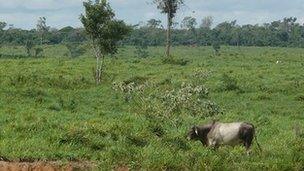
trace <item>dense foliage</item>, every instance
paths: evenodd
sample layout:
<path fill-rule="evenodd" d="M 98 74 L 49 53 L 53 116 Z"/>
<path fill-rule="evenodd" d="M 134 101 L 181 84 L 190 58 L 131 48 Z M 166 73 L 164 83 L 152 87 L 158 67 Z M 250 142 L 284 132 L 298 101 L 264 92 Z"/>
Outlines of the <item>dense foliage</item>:
<path fill-rule="evenodd" d="M 81 15 L 80 19 L 83 25 L 88 36 L 94 52 L 96 58 L 95 79 L 98 85 L 101 81 L 105 67 L 104 59 L 107 54 L 113 54 L 117 53 L 117 48 L 118 42 L 124 38 L 130 31 L 130 27 L 125 24 L 124 21 L 115 19 L 115 14 L 109 4 L 106 0 L 101 0 L 103 1 L 98 1 L 94 3 L 92 1 L 84 2 L 83 3 L 85 10 L 85 14 Z"/>
<path fill-rule="evenodd" d="M 213 28 L 208 27 L 210 26 L 209 20 L 204 20 L 200 27 L 191 29 L 192 25 L 188 24 L 197 24 L 197 22 L 188 16 L 188 20 L 183 21 L 183 29 L 174 28 L 172 34 L 172 43 L 175 45 L 211 45 L 215 42 L 219 42 L 221 45 L 246 46 L 269 46 L 292 47 L 304 47 L 304 25 L 297 22 L 296 18 L 286 18 L 282 20 L 264 24 L 262 25 L 238 25 L 236 21 L 228 22 L 224 22 L 219 24 Z M 122 43 L 129 45 L 136 45 L 145 44 L 151 46 L 164 45 L 166 40 L 166 31 L 159 20 L 152 19 L 145 25 L 135 26 L 131 35 Z M 78 28 L 66 27 L 59 30 L 55 29 L 50 29 L 44 36 L 44 42 L 48 44 L 57 44 L 65 42 L 80 42 L 87 41 L 87 38 L 83 28 Z M 0 44 L 5 44 L 24 45 L 28 39 L 32 39 L 35 44 L 40 44 L 40 39 L 39 34 L 36 29 L 30 30 L 23 30 L 15 28 L 10 28 L 2 30 L 0 26 Z M 2 22 L 1 26 L 5 26 Z M 185 29 L 184 26 L 188 26 Z"/>

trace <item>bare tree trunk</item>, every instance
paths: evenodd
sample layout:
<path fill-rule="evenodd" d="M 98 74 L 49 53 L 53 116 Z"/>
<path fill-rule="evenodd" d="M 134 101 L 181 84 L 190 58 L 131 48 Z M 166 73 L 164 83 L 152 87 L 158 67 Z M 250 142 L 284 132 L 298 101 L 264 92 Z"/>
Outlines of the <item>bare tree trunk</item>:
<path fill-rule="evenodd" d="M 101 75 L 100 70 L 100 56 L 97 56 L 96 59 L 96 72 L 95 70 L 96 74 L 95 72 L 96 77 L 97 78 L 95 78 L 97 86 L 99 84 L 100 84 L 101 81 L 100 80 Z"/>
<path fill-rule="evenodd" d="M 170 11 L 168 14 L 167 12 L 167 21 L 168 19 L 167 28 L 167 38 L 166 57 L 169 58 L 170 56 L 171 40 L 171 33 L 172 19 L 170 15 Z"/>
<path fill-rule="evenodd" d="M 98 48 L 94 45 L 94 41 L 93 43 L 93 47 L 96 59 L 96 67 L 94 75 L 96 83 L 98 86 L 101 82 L 101 81 L 104 65 L 104 57 L 101 53 L 99 49 L 100 48 Z"/>
<path fill-rule="evenodd" d="M 40 34 L 40 45 L 44 44 L 43 43 L 43 36 L 41 32 Z"/>

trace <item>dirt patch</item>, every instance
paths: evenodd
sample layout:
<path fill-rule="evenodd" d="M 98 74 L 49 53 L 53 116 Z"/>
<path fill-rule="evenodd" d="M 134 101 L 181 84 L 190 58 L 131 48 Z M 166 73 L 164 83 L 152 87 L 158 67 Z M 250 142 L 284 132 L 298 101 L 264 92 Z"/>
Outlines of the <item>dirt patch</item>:
<path fill-rule="evenodd" d="M 129 168 L 126 166 L 122 166 L 115 168 L 114 171 L 129 171 Z"/>
<path fill-rule="evenodd" d="M 64 164 L 65 163 L 53 162 L 10 162 L 0 161 L 0 171 L 71 171 L 94 170 L 94 168 L 96 168 L 94 164 L 86 162 L 81 163 L 79 162 L 71 162 Z"/>

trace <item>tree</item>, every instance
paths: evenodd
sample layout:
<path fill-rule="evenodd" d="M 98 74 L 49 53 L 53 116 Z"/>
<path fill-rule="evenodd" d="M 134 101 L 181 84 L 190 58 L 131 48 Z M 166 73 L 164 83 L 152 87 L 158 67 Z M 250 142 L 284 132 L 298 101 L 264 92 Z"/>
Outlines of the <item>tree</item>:
<path fill-rule="evenodd" d="M 5 22 L 1 22 L 0 20 L 0 31 L 2 31 L 7 25 L 7 23 Z"/>
<path fill-rule="evenodd" d="M 185 17 L 182 21 L 181 26 L 181 27 L 188 30 L 193 31 L 195 31 L 195 28 L 197 24 L 196 19 L 190 16 Z"/>
<path fill-rule="evenodd" d="M 184 4 L 184 0 L 153 0 L 154 4 L 156 4 L 158 9 L 163 13 L 167 14 L 167 39 L 166 56 L 169 57 L 170 57 L 171 39 L 171 29 L 173 21 L 173 19 L 175 16 L 177 12 L 177 11 L 180 7 L 180 6 Z"/>
<path fill-rule="evenodd" d="M 226 21 L 219 24 L 213 29 L 217 31 L 218 31 L 217 39 L 224 44 L 229 44 L 227 45 L 231 44 L 232 41 L 234 36 L 234 29 L 235 29 L 237 25 L 236 24 L 236 20 L 229 22 Z"/>
<path fill-rule="evenodd" d="M 34 44 L 32 40 L 28 40 L 25 42 L 25 46 L 27 53 L 27 54 L 30 58 L 31 55 L 31 52 L 34 46 Z"/>
<path fill-rule="evenodd" d="M 189 38 L 185 42 L 185 44 L 189 44 L 193 45 L 197 43 L 198 41 L 198 36 L 196 31 L 196 27 L 197 23 L 195 18 L 190 16 L 187 16 L 186 18 L 185 16 L 181 23 L 181 28 L 184 29 L 185 33 Z"/>
<path fill-rule="evenodd" d="M 161 26 L 161 21 L 159 20 L 153 19 L 151 19 L 147 21 L 147 26 L 151 28 L 160 28 Z"/>
<path fill-rule="evenodd" d="M 105 0 L 96 1 L 95 3 L 89 0 L 88 2 L 84 2 L 83 4 L 85 8 L 85 15 L 82 14 L 80 18 L 81 21 L 84 26 L 85 30 L 88 35 L 92 45 L 95 54 L 96 60 L 96 67 L 94 75 L 96 83 L 100 84 L 105 65 L 104 58 L 105 60 L 105 55 L 111 54 L 115 54 L 117 51 L 117 45 L 118 41 L 122 40 L 132 29 L 123 22 L 123 21 L 115 19 L 115 15 L 110 6 L 108 2 Z"/>
<path fill-rule="evenodd" d="M 3 30 L 7 25 L 7 23 L 3 22 L 0 21 L 0 39 L 2 39 L 2 35 L 4 32 L 4 30 Z M 0 43 L 1 44 L 3 40 L 1 40 Z"/>
<path fill-rule="evenodd" d="M 38 34 L 40 38 L 40 44 L 43 44 L 43 40 L 47 32 L 49 31 L 50 27 L 46 25 L 46 18 L 44 17 L 40 17 L 37 22 L 37 26 L 36 24 Z"/>
<path fill-rule="evenodd" d="M 219 42 L 218 41 L 214 41 L 212 45 L 214 52 L 215 55 L 219 55 L 219 52 L 221 47 Z"/>
<path fill-rule="evenodd" d="M 203 18 L 202 21 L 200 28 L 201 27 L 202 28 L 211 29 L 211 27 L 213 23 L 213 17 L 211 16 L 207 16 Z"/>

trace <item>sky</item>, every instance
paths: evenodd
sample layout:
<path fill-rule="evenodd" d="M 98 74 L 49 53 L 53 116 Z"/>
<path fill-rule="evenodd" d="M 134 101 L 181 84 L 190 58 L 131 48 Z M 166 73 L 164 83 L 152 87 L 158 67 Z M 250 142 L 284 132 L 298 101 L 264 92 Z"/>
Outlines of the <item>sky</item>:
<path fill-rule="evenodd" d="M 304 23 L 304 0 L 185 0 L 186 5 L 181 8 L 175 20 L 178 22 L 182 20 L 183 17 L 188 16 L 195 17 L 200 24 L 201 19 L 206 16 L 213 16 L 215 24 L 226 21 L 237 20 L 237 23 L 241 25 L 246 24 L 261 24 L 293 16 L 298 18 L 298 22 Z M 31 29 L 36 27 L 37 19 L 42 16 L 47 17 L 47 24 L 52 27 L 61 28 L 66 26 L 81 27 L 79 19 L 80 14 L 83 13 L 83 8 L 82 4 L 83 0 L 0 0 L 0 21 L 4 21 L 10 24 L 14 24 L 14 28 Z M 146 21 L 152 18 L 159 19 L 165 22 L 165 16 L 161 14 L 151 2 L 153 0 L 108 0 L 116 14 L 116 18 L 122 19 L 129 24 L 136 24 L 140 22 Z"/>

